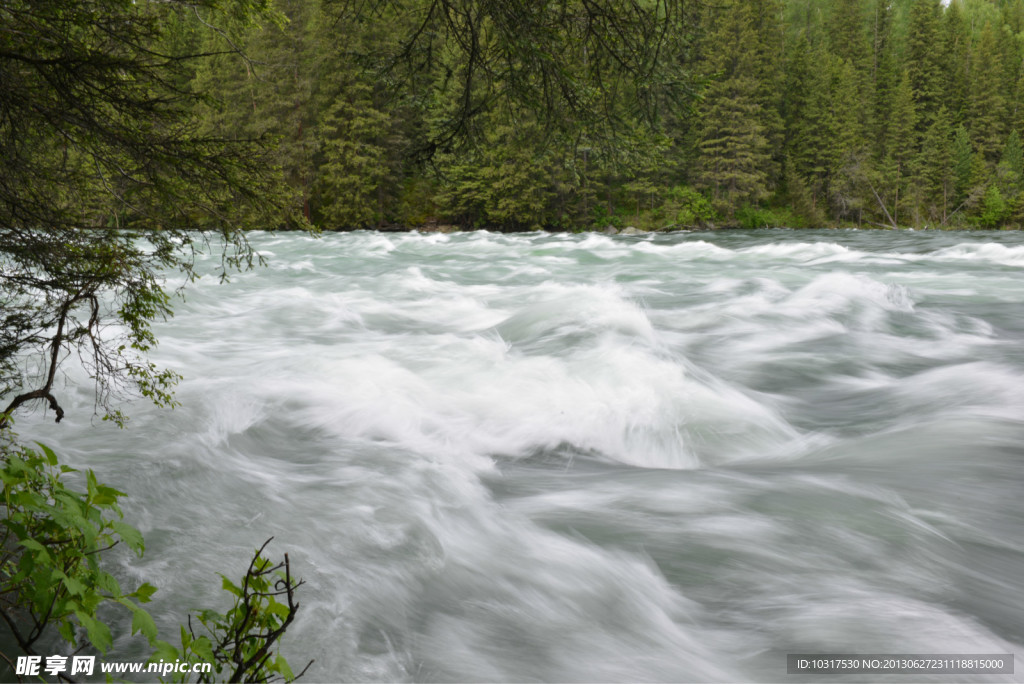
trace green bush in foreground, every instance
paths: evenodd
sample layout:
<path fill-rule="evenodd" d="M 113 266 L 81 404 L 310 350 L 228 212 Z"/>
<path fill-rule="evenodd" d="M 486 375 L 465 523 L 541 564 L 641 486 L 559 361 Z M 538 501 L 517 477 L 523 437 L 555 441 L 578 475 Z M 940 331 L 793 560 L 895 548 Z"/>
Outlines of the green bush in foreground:
<path fill-rule="evenodd" d="M 123 493 L 98 482 L 92 470 L 85 472 L 86 491 L 77 491 L 66 484 L 65 477 L 78 471 L 60 463 L 53 450 L 39 443 L 38 450 L 15 443 L 6 435 L 0 435 L 0 478 L 3 488 L 0 517 L 0 616 L 21 653 L 0 653 L 11 666 L 19 655 L 37 655 L 41 639 L 48 643 L 53 629 L 75 650 L 89 645 L 105 655 L 112 646 L 112 634 L 106 620 L 106 606 L 119 605 L 132 614 L 131 633 L 143 635 L 156 650 L 150 661 L 212 663 L 212 673 L 199 675 L 198 681 L 264 682 L 296 679 L 286 660 L 272 650 L 295 617 L 299 605 L 294 599 L 294 590 L 303 583 L 292 579 L 288 558 L 276 566 L 262 556 L 268 542 L 256 552 L 240 585 L 223 576 L 223 587 L 235 597 L 233 607 L 225 614 L 204 610 L 197 617 L 207 633 L 196 636 L 191 627 L 181 627 L 181 649 L 159 639 L 155 622 L 141 604 L 147 603 L 157 589 L 146 582 L 132 591 L 124 591 L 115 577 L 102 568 L 102 554 L 122 542 L 141 557 L 145 543 L 139 531 L 124 522 L 118 502 Z M 175 681 L 186 681 L 187 675 L 176 675 Z"/>

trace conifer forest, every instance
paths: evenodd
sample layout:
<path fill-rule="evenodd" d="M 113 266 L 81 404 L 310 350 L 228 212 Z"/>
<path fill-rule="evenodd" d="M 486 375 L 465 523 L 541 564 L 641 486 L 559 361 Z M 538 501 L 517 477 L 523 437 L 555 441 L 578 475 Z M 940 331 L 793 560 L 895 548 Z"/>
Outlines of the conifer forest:
<path fill-rule="evenodd" d="M 1020 228 L 1024 222 L 1024 0 L 723 0 L 685 4 L 663 34 L 645 35 L 617 25 L 619 44 L 590 45 L 586 28 L 569 21 L 530 23 L 529 3 L 511 3 L 504 14 L 484 5 L 415 0 L 387 3 L 278 0 L 286 21 L 248 25 L 236 38 L 245 55 L 230 51 L 195 68 L 196 88 L 212 94 L 196 112 L 208 133 L 277 141 L 273 158 L 292 193 L 294 207 L 321 229 L 429 227 L 433 225 L 512 230 L 675 229 L 689 227 L 813 227 Z M 180 39 L 215 52 L 224 35 L 192 26 Z"/>

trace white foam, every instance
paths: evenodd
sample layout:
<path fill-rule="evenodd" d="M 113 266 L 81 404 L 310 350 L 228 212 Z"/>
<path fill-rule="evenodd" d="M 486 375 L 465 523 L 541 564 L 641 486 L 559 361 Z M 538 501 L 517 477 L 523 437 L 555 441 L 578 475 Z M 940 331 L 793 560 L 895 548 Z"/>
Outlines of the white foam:
<path fill-rule="evenodd" d="M 996 243 L 964 243 L 955 246 L 937 250 L 930 257 L 935 259 L 950 261 L 978 261 L 1013 266 L 1024 267 L 1024 246 L 1008 246 Z"/>

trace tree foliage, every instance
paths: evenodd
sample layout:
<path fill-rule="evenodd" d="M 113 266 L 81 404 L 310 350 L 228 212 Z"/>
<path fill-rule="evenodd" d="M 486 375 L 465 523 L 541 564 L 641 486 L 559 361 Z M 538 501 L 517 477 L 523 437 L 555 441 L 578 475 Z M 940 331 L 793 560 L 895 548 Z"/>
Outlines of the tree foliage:
<path fill-rule="evenodd" d="M 156 624 L 142 607 L 155 590 L 149 583 L 126 592 L 100 562 L 105 551 L 122 542 L 141 556 L 143 537 L 122 519 L 118 491 L 100 483 L 91 471 L 82 475 L 61 464 L 51 449 L 19 446 L 10 431 L 15 411 L 41 401 L 61 420 L 65 415 L 59 401 L 62 371 L 72 355 L 95 380 L 97 403 L 106 417 L 123 422 L 115 401 L 124 391 L 134 391 L 169 405 L 176 374 L 156 368 L 146 357 L 156 342 L 151 323 L 172 313 L 166 278 L 195 279 L 195 253 L 215 245 L 220 254 L 220 276 L 256 260 L 243 231 L 254 226 L 301 225 L 287 213 L 288 196 L 268 160 L 271 141 L 213 133 L 194 115 L 207 96 L 194 88 L 201 61 L 218 56 L 242 56 L 231 35 L 255 22 L 276 26 L 282 17 L 268 1 L 87 0 L 47 3 L 16 0 L 0 5 L 0 305 L 0 478 L 4 482 L 0 513 L 0 617 L 21 654 L 33 655 L 52 630 L 72 645 L 106 651 L 113 645 L 107 606 L 119 605 L 131 614 L 131 631 L 156 644 Z M 287 577 L 280 586 L 288 598 L 285 618 L 276 607 L 270 619 L 258 610 L 267 604 L 267 563 L 255 560 L 242 585 L 259 589 L 242 613 L 260 615 L 242 632 L 249 657 L 235 664 L 232 677 L 266 681 L 270 672 L 293 678 L 284 661 L 269 652 L 297 609 L 291 595 L 297 583 Z M 212 655 L 236 652 L 219 634 L 235 625 L 235 612 L 209 624 L 218 639 Z M 83 492 L 66 483 L 81 478 Z"/>
<path fill-rule="evenodd" d="M 204 630 L 197 635 L 190 616 L 188 626 L 182 626 L 180 632 L 180 649 L 165 641 L 156 641 L 157 648 L 150 661 L 184 662 L 192 664 L 212 663 L 212 672 L 200 674 L 200 684 L 219 681 L 264 683 L 274 681 L 290 682 L 302 677 L 314 661 L 309 661 L 298 675 L 293 673 L 286 659 L 273 649 L 294 619 L 299 607 L 294 591 L 304 583 L 291 577 L 288 554 L 276 565 L 262 555 L 272 539 L 268 539 L 255 553 L 241 582 L 237 584 L 226 576 L 221 575 L 223 589 L 233 597 L 232 607 L 224 614 L 211 610 L 202 610 L 196 618 Z M 186 681 L 183 676 L 175 681 Z"/>
<path fill-rule="evenodd" d="M 110 629 L 98 614 L 102 604 L 119 604 L 132 613 L 132 629 L 151 639 L 157 638 L 155 622 L 138 604 L 148 602 L 155 588 L 145 583 L 129 593 L 122 590 L 117 580 L 98 563 L 102 553 L 122 541 L 139 556 L 145 548 L 140 533 L 124 522 L 118 502 L 123 493 L 99 483 L 91 470 L 86 473 L 86 491 L 78 491 L 64 484 L 68 476 L 76 471 L 59 463 L 54 451 L 40 444 L 37 450 L 5 443 L 0 471 L 3 487 L 0 526 L 0 615 L 21 652 L 35 656 L 39 641 L 52 628 L 74 647 L 81 640 L 79 634 L 102 653 L 113 645 Z M 3 654 L 10 664 L 13 655 Z"/>
<path fill-rule="evenodd" d="M 160 639 L 155 621 L 144 607 L 158 589 L 145 581 L 130 592 L 104 566 L 104 555 L 121 542 L 141 558 L 145 543 L 139 531 L 124 521 L 119 501 L 125 494 L 98 481 L 93 471 L 82 473 L 60 463 L 54 451 L 41 443 L 32 448 L 14 442 L 9 431 L 0 431 L 0 480 L 3 486 L 0 516 L 0 617 L 17 650 L 0 649 L 0 655 L 12 668 L 18 655 L 38 656 L 56 632 L 76 653 L 87 647 L 104 655 L 111 649 L 115 633 L 110 627 L 121 620 L 110 608 L 118 607 L 130 616 L 130 633 L 142 635 L 155 650 L 150 662 L 212 663 L 212 672 L 200 676 L 199 681 L 294 681 L 307 670 L 294 675 L 286 659 L 276 651 L 279 641 L 299 609 L 294 592 L 303 582 L 292 578 L 287 553 L 281 564 L 272 564 L 262 555 L 270 540 L 257 550 L 239 585 L 222 575 L 223 586 L 234 598 L 234 604 L 225 615 L 206 609 L 197 615 L 206 632 L 196 638 L 190 625 L 181 629 L 181 650 Z M 85 490 L 78 490 L 67 481 L 84 479 Z"/>
<path fill-rule="evenodd" d="M 274 176 L 266 172 L 264 147 L 256 141 L 226 140 L 218 135 L 203 135 L 192 113 L 200 97 L 189 88 L 193 65 L 202 56 L 186 41 L 175 41 L 173 33 L 188 19 L 205 23 L 218 17 L 235 21 L 274 16 L 269 7 L 251 3 L 226 4 L 116 0 L 72 0 L 60 3 L 7 2 L 0 9 L 0 81 L 5 84 L 0 106 L 0 396 L 7 397 L 6 414 L 31 401 L 44 400 L 61 419 L 55 384 L 57 369 L 68 354 L 77 354 L 97 382 L 97 400 L 111 418 L 121 419 L 111 403 L 121 389 L 133 387 L 165 404 L 175 376 L 152 367 L 144 357 L 155 341 L 149 324 L 170 313 L 169 299 L 158 274 L 179 269 L 186 280 L 195 276 L 192 257 L 216 236 L 222 246 L 222 275 L 253 260 L 241 229 L 257 219 L 276 225 L 286 221 Z"/>
<path fill-rule="evenodd" d="M 249 26 L 240 39 L 252 60 L 216 59 L 200 74 L 204 89 L 215 83 L 223 95 L 216 107 L 197 110 L 204 126 L 225 135 L 266 134 L 281 142 L 272 157 L 295 192 L 294 208 L 327 229 L 454 223 L 465 227 L 573 229 L 630 223 L 663 228 L 673 188 L 698 188 L 715 207 L 714 221 L 730 224 L 744 205 L 786 209 L 769 215 L 794 216 L 800 225 L 843 224 L 975 226 L 981 199 L 993 182 L 1015 202 L 998 164 L 1011 131 L 1024 132 L 1021 19 L 1024 0 L 856 0 L 751 2 L 572 0 L 545 3 L 487 0 L 319 0 L 303 3 L 279 0 L 278 7 L 292 20 L 285 28 Z M 956 170 L 951 191 L 935 167 L 948 153 L 962 172 L 955 133 L 963 125 L 973 149 L 969 177 Z"/>

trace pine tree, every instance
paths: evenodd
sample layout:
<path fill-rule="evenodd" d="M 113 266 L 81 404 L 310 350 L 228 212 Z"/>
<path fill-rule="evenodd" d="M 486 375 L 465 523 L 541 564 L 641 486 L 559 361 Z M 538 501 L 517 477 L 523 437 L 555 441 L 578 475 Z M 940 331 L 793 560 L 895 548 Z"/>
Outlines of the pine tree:
<path fill-rule="evenodd" d="M 992 23 L 986 23 L 972 53 L 970 101 L 970 128 L 975 148 L 993 167 L 1000 157 L 1007 133 L 1007 113 L 1004 92 L 1002 51 L 999 44 L 999 32 Z"/>
<path fill-rule="evenodd" d="M 252 43 L 252 51 L 262 64 L 256 64 L 257 101 L 254 113 L 258 131 L 278 138 L 277 159 L 284 173 L 286 182 L 297 192 L 305 218 L 310 219 L 310 197 L 312 192 L 314 160 L 317 145 L 314 95 L 319 73 L 317 63 L 321 54 L 316 30 L 319 24 L 320 3 L 306 0 L 277 0 L 289 20 L 282 28 L 269 27 L 259 33 Z"/>
<path fill-rule="evenodd" d="M 917 104 L 909 72 L 905 71 L 893 96 L 893 102 L 889 118 L 891 123 L 886 141 L 886 154 L 897 166 L 897 174 L 908 174 L 911 163 L 918 151 L 918 137 L 917 133 L 919 118 Z"/>
<path fill-rule="evenodd" d="M 876 160 L 884 155 L 884 146 L 888 134 L 889 118 L 893 95 L 898 85 L 900 77 L 895 51 L 895 44 L 892 33 L 893 11 L 889 0 L 875 0 L 872 15 L 872 60 L 871 83 L 872 88 L 871 137 L 875 141 L 874 154 Z"/>
<path fill-rule="evenodd" d="M 1011 123 L 1012 128 L 1022 135 L 1024 135 L 1024 68 L 1018 77 L 1014 92 L 1014 96 L 1012 100 L 1013 106 L 1011 113 L 1012 118 Z"/>
<path fill-rule="evenodd" d="M 933 123 L 926 132 L 922 144 L 922 148 L 917 164 L 918 185 L 925 215 L 932 221 L 946 223 L 955 184 L 953 164 L 951 121 L 946 109 L 942 107 Z"/>
<path fill-rule="evenodd" d="M 862 188 L 869 170 L 870 156 L 864 138 L 860 114 L 864 108 L 860 87 L 861 80 L 854 66 L 847 60 L 832 56 L 829 61 L 831 109 L 831 130 L 828 143 L 830 162 L 830 201 L 839 218 L 857 218 L 859 222 L 864 205 Z"/>
<path fill-rule="evenodd" d="M 903 205 L 907 203 L 908 180 L 911 176 L 911 165 L 917 154 L 917 112 L 909 74 L 905 70 L 892 98 L 892 105 L 887 115 L 888 124 L 882 159 L 872 174 L 872 192 L 883 218 L 894 226 L 899 225 Z"/>
<path fill-rule="evenodd" d="M 318 219 L 322 226 L 331 229 L 378 226 L 384 219 L 385 210 L 382 199 L 383 185 L 388 178 L 389 170 L 385 140 L 390 128 L 388 115 L 373 106 L 372 87 L 357 82 L 344 89 L 335 99 L 320 121 L 318 133 L 323 161 L 319 166 L 316 187 Z"/>
<path fill-rule="evenodd" d="M 945 95 L 944 71 L 943 67 L 945 59 L 941 27 L 942 6 L 939 0 L 915 0 L 910 9 L 906 65 L 914 95 L 918 119 L 917 132 L 921 134 L 929 128 L 934 121 Z"/>
<path fill-rule="evenodd" d="M 1003 24 L 1008 27 L 1012 34 L 1019 36 L 1024 34 L 1024 0 L 1003 0 L 1001 9 L 1003 14 Z"/>
<path fill-rule="evenodd" d="M 955 131 L 952 146 L 952 159 L 954 182 L 954 203 L 958 206 L 966 199 L 975 181 L 975 154 L 968 130 L 961 124 Z"/>
<path fill-rule="evenodd" d="M 963 122 L 967 114 L 968 103 L 970 52 L 970 34 L 968 25 L 959 4 L 954 2 L 946 8 L 944 20 L 944 52 L 945 62 L 944 66 L 945 98 L 946 106 L 954 126 Z"/>
<path fill-rule="evenodd" d="M 785 34 L 781 21 L 783 10 L 783 0 L 761 0 L 756 3 L 747 3 L 753 14 L 752 19 L 756 37 L 756 65 L 757 97 L 762 108 L 761 122 L 768 140 L 772 166 L 768 170 L 772 179 L 770 185 L 773 189 L 780 174 L 784 140 L 784 125 L 781 114 L 782 98 L 780 87 L 783 81 L 783 69 Z"/>
<path fill-rule="evenodd" d="M 787 191 L 792 195 L 807 195 L 808 217 L 812 223 L 820 222 L 819 216 L 827 205 L 829 175 L 833 165 L 829 147 L 834 129 L 833 115 L 828 84 L 828 54 L 822 49 L 813 49 L 802 35 L 792 43 L 788 50 L 784 102 L 784 118 L 786 127 Z"/>
<path fill-rule="evenodd" d="M 1024 147 L 1022 147 L 1021 136 L 1017 131 L 1013 131 L 1008 138 L 1003 150 L 1000 161 L 997 167 L 997 177 L 1000 187 L 1007 196 L 1014 197 L 1024 189 Z"/>
<path fill-rule="evenodd" d="M 416 226 L 434 215 L 426 190 L 434 186 L 431 178 L 415 178 L 424 172 L 414 155 L 417 149 L 425 148 L 423 116 L 427 107 L 425 94 L 396 84 L 409 76 L 401 72 L 399 64 L 392 69 L 390 82 L 377 78 L 368 56 L 377 52 L 388 53 L 398 50 L 397 42 L 410 18 L 387 8 L 372 20 L 360 17 L 320 15 L 312 28 L 312 41 L 318 52 L 316 64 L 322 76 L 317 81 L 312 103 L 315 112 L 317 151 L 314 158 L 312 212 L 316 224 L 331 228 L 376 227 L 397 221 Z"/>
<path fill-rule="evenodd" d="M 791 170 L 802 176 L 806 177 L 810 175 L 814 166 L 813 159 L 816 151 L 815 138 L 809 118 L 810 114 L 810 102 L 814 89 L 811 50 L 810 46 L 805 36 L 801 35 L 789 43 L 787 47 L 782 105 L 782 113 L 785 130 L 785 152 Z"/>
<path fill-rule="evenodd" d="M 835 0 L 832 4 L 829 26 L 830 51 L 841 59 L 849 61 L 857 72 L 863 74 L 868 71 L 870 50 L 865 21 L 864 4 L 861 0 Z"/>
<path fill-rule="evenodd" d="M 741 203 L 758 203 L 768 196 L 770 179 L 767 170 L 771 162 L 770 145 L 763 126 L 760 122 L 761 109 L 756 100 L 756 85 L 751 78 L 734 76 L 723 81 L 712 84 L 707 93 L 703 116 L 704 123 L 702 139 L 699 146 L 701 152 L 698 183 L 711 191 L 717 206 L 730 217 Z"/>
<path fill-rule="evenodd" d="M 313 93 L 317 70 L 315 64 L 318 54 L 311 33 L 320 4 L 299 0 L 279 0 L 278 4 L 289 20 L 280 24 L 241 26 L 233 40 L 245 50 L 245 55 L 231 53 L 216 57 L 196 75 L 196 88 L 216 93 L 216 99 L 202 103 L 196 112 L 204 130 L 233 139 L 271 139 L 276 141 L 273 155 L 287 185 L 294 191 L 297 207 L 309 218 L 309 198 L 316 141 L 314 120 Z M 222 36 L 212 30 L 208 35 L 209 53 L 222 51 Z"/>
<path fill-rule="evenodd" d="M 758 203 L 769 195 L 772 165 L 771 143 L 765 121 L 766 109 L 757 77 L 762 68 L 759 62 L 759 44 L 755 22 L 755 13 L 750 4 L 741 0 L 728 0 L 715 20 L 709 42 L 718 49 L 709 62 L 709 67 L 718 77 L 708 88 L 702 108 L 702 134 L 699 144 L 698 185 L 709 189 L 716 204 L 730 219 L 738 207 L 745 203 Z"/>
<path fill-rule="evenodd" d="M 211 56 L 196 69 L 192 87 L 195 91 L 209 93 L 205 98 L 197 102 L 195 109 L 196 118 L 202 131 L 235 140 L 260 137 L 253 129 L 253 115 L 255 108 L 255 81 L 251 63 L 244 54 L 223 50 L 224 37 L 211 31 L 206 33 L 203 38 L 202 50 Z M 253 29 L 248 27 L 231 35 L 228 39 L 244 47 Z"/>

